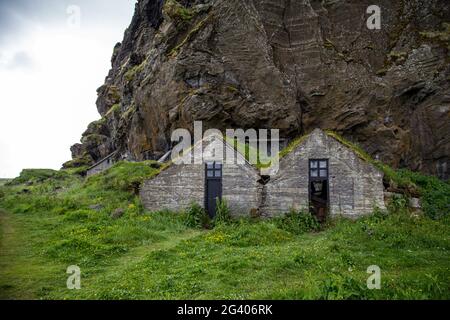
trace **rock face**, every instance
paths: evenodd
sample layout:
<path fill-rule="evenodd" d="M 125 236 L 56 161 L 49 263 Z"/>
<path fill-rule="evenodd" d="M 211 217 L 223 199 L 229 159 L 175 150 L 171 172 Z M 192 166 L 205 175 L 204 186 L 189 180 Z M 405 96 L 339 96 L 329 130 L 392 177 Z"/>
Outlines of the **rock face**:
<path fill-rule="evenodd" d="M 72 147 L 73 160 L 65 166 L 74 166 L 97 161 L 116 150 L 122 155 L 134 160 L 157 158 L 169 149 L 171 132 L 177 128 L 192 129 L 193 121 L 203 121 L 205 128 L 280 128 L 282 137 L 291 138 L 318 128 L 331 129 L 358 143 L 373 156 L 395 167 L 405 167 L 437 175 L 447 180 L 450 155 L 450 71 L 449 56 L 450 6 L 447 0 L 376 1 L 381 8 L 381 30 L 369 30 L 366 23 L 371 14 L 365 13 L 373 1 L 363 0 L 139 0 L 136 6 L 135 14 L 122 43 L 116 45 L 112 58 L 112 67 L 103 86 L 98 89 L 97 107 L 102 119 L 91 124 L 79 144 Z"/>

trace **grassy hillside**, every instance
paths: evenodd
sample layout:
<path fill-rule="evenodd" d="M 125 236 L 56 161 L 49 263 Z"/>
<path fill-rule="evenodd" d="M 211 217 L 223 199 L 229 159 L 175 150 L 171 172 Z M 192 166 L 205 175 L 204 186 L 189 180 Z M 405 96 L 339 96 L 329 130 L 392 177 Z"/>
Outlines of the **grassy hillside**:
<path fill-rule="evenodd" d="M 3 186 L 11 180 L 12 179 L 4 179 L 0 178 L 0 186 Z"/>
<path fill-rule="evenodd" d="M 283 218 L 264 221 L 247 219 L 217 224 L 215 228 L 207 230 L 190 226 L 190 214 L 176 214 L 168 212 L 150 213 L 144 211 L 136 194 L 140 183 L 159 172 L 158 164 L 152 162 L 138 163 L 121 162 L 103 174 L 85 179 L 69 171 L 26 170 L 16 179 L 0 189 L 0 299 L 202 299 L 206 298 L 233 299 L 436 299 L 449 299 L 450 225 L 448 211 L 442 211 L 438 216 L 413 216 L 406 211 L 404 198 L 395 198 L 388 212 L 377 212 L 372 216 L 353 221 L 345 219 L 335 219 L 320 227 L 295 213 Z M 380 266 L 382 273 L 382 290 L 367 290 L 367 268 L 372 265 Z M 81 268 L 81 290 L 68 290 L 66 268 L 74 264 Z"/>

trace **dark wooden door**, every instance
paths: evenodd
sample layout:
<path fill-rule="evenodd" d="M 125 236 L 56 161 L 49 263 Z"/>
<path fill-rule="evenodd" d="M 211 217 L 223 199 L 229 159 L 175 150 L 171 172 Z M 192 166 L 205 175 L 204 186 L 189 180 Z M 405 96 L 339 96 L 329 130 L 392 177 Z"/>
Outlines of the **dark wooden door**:
<path fill-rule="evenodd" d="M 216 214 L 216 208 L 218 200 L 221 200 L 222 196 L 222 164 L 217 162 L 206 163 L 206 179 L 205 202 L 205 207 L 209 216 L 212 218 L 214 218 Z"/>
<path fill-rule="evenodd" d="M 329 173 L 328 160 L 324 159 L 314 159 L 309 161 L 309 190 L 310 210 L 311 214 L 315 215 L 319 221 L 324 222 L 329 210 Z"/>

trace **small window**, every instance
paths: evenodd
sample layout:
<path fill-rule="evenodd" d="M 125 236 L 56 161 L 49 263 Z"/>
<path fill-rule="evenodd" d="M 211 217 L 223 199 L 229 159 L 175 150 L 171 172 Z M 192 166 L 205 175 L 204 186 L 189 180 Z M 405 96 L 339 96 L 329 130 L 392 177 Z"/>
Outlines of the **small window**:
<path fill-rule="evenodd" d="M 212 179 L 218 178 L 222 178 L 222 164 L 220 163 L 215 162 L 211 162 L 206 164 L 206 174 L 207 178 Z"/>
<path fill-rule="evenodd" d="M 328 178 L 328 161 L 326 160 L 310 160 L 310 177 L 313 178 L 317 178 L 324 179 Z"/>

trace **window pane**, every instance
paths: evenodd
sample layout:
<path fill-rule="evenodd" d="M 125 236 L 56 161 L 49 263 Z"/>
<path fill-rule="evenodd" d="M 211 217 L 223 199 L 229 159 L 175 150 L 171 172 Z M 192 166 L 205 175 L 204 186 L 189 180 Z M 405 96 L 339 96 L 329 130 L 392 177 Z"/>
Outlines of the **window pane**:
<path fill-rule="evenodd" d="M 215 168 L 217 169 L 221 169 L 222 168 L 222 164 L 220 163 L 215 163 Z"/>
<path fill-rule="evenodd" d="M 215 177 L 221 177 L 221 171 L 220 170 L 216 170 L 215 173 Z"/>
<path fill-rule="evenodd" d="M 327 170 L 321 169 L 320 172 L 320 177 L 327 177 Z"/>
<path fill-rule="evenodd" d="M 311 177 L 318 177 L 318 170 L 316 169 L 312 169 L 311 172 Z"/>
<path fill-rule="evenodd" d="M 209 169 L 213 169 L 214 168 L 214 164 L 212 163 L 207 163 L 207 168 Z"/>
<path fill-rule="evenodd" d="M 311 161 L 310 164 L 311 168 L 317 168 L 318 162 L 316 161 Z"/>
<path fill-rule="evenodd" d="M 320 161 L 320 168 L 327 168 L 327 162 L 325 161 Z"/>
<path fill-rule="evenodd" d="M 208 170 L 207 173 L 207 177 L 214 177 L 214 171 Z"/>

